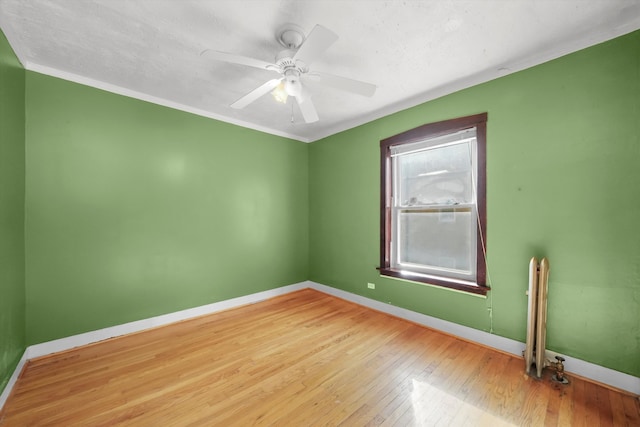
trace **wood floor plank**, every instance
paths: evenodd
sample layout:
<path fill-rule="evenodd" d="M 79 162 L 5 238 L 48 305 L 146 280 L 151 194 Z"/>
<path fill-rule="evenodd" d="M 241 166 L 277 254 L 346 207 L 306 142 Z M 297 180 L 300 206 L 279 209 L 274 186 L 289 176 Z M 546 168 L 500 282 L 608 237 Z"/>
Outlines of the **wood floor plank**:
<path fill-rule="evenodd" d="M 29 361 L 0 415 L 0 426 L 48 425 L 61 426 L 73 425 L 94 426 L 132 425 L 141 426 L 173 425 L 180 426 L 224 425 L 351 426 L 470 425 L 614 425 L 640 426 L 639 399 L 575 378 L 566 386 L 551 382 L 548 371 L 540 381 L 524 375 L 523 360 L 312 290 L 303 290 L 258 303 L 98 343 Z"/>
<path fill-rule="evenodd" d="M 623 404 L 626 421 L 628 426 L 640 426 L 640 399 L 636 397 L 636 398 L 630 396 L 624 395 L 622 398 L 622 404 Z"/>

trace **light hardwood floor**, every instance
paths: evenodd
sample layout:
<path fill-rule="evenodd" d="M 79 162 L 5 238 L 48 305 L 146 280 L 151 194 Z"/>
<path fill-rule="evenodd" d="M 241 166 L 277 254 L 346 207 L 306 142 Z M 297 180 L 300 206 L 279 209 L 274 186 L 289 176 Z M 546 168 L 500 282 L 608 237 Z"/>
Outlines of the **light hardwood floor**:
<path fill-rule="evenodd" d="M 30 361 L 25 368 L 0 416 L 2 426 L 53 425 L 111 426 L 116 425 L 183 426 L 277 425 L 281 426 L 450 425 L 546 425 L 557 426 L 640 425 L 639 399 L 572 377 L 567 387 L 551 382 L 549 373 L 540 381 L 524 375 L 524 359 L 507 355 L 311 290 L 303 290 L 263 302 L 103 342 Z"/>

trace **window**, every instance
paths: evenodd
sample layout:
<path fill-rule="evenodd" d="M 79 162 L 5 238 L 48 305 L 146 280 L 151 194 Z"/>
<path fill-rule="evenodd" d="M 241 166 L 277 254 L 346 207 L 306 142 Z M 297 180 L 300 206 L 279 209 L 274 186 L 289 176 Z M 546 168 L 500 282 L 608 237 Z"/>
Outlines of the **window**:
<path fill-rule="evenodd" d="M 380 141 L 381 151 L 381 258 L 379 270 L 384 275 L 482 294 L 487 292 L 485 276 L 486 188 L 486 129 L 487 113 L 424 125 Z"/>

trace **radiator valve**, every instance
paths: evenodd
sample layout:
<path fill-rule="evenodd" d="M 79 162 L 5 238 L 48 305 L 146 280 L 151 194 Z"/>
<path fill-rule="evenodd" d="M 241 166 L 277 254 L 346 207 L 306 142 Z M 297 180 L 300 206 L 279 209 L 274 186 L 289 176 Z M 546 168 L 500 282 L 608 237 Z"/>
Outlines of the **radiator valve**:
<path fill-rule="evenodd" d="M 555 356 L 556 361 L 558 362 L 554 363 L 556 371 L 552 378 L 554 380 L 563 384 L 568 384 L 568 380 L 567 379 L 564 375 L 564 367 L 563 363 L 565 359 L 563 357 L 559 356 Z"/>

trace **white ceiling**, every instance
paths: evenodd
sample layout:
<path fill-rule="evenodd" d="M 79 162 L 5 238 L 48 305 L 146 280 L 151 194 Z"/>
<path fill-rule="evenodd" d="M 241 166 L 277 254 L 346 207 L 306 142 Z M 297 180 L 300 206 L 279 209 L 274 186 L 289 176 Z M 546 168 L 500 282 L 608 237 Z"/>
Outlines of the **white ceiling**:
<path fill-rule="evenodd" d="M 640 0 L 343 0 L 339 1 L 281 0 L 0 0 L 0 25 L 25 68 L 224 121 L 307 142 L 321 138 L 460 89 L 499 77 L 549 60 L 635 30 L 640 29 Z M 295 23 L 308 33 L 318 23 L 338 34 L 340 38 L 310 67 L 315 70 L 374 83 L 378 88 L 372 99 L 319 86 L 309 87 L 320 121 L 305 125 L 296 104 L 278 104 L 268 94 L 241 110 L 232 109 L 228 105 L 276 75 L 272 72 L 213 60 L 199 54 L 206 49 L 223 51 L 273 62 L 275 54 L 282 49 L 275 38 L 276 29 L 285 23 Z"/>

